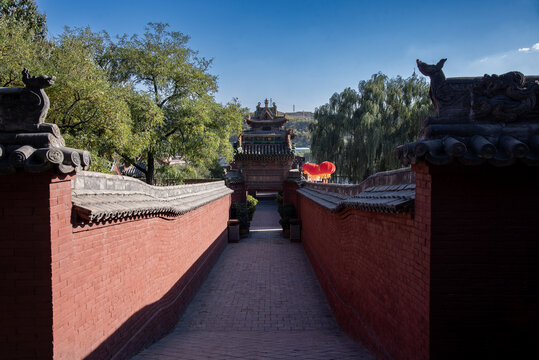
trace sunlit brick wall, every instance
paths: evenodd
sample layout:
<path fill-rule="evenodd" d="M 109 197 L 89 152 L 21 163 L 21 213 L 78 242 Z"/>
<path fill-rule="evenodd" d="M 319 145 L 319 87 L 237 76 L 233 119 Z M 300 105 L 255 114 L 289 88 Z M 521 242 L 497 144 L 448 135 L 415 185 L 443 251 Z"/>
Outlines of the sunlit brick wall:
<path fill-rule="evenodd" d="M 380 358 L 413 359 L 429 359 L 429 275 L 430 179 L 426 167 L 417 169 L 416 188 L 417 199 L 415 217 L 410 214 L 392 214 L 349 209 L 336 213 L 332 213 L 305 197 L 298 194 L 302 225 L 302 242 L 337 319 L 341 327 L 351 336 L 366 346 Z"/>
<path fill-rule="evenodd" d="M 71 211 L 71 182 L 69 177 L 59 178 L 52 173 L 38 174 L 18 173 L 0 177 L 0 244 L 2 292 L 0 303 L 2 310 L 0 331 L 0 358 L 12 359 L 29 358 L 81 359 L 128 358 L 170 330 L 174 325 L 225 246 L 227 238 L 227 224 L 230 199 L 228 195 L 180 216 L 135 218 L 91 224 L 76 224 Z"/>

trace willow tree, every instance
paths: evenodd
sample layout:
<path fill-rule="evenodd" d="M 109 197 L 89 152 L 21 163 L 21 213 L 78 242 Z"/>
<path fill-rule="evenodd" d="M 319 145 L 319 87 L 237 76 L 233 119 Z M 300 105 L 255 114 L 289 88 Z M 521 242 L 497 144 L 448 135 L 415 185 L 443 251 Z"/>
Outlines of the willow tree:
<path fill-rule="evenodd" d="M 413 140 L 419 134 L 421 123 L 432 109 L 428 93 L 429 87 L 425 80 L 415 75 L 405 79 L 401 77 L 391 78 L 379 73 L 373 75 L 370 80 L 360 82 L 357 91 L 349 88 L 340 93 L 335 93 L 326 104 L 315 110 L 315 123 L 311 126 L 312 136 L 312 153 L 317 161 L 329 160 L 336 163 L 338 175 L 346 177 L 354 181 L 360 181 L 376 172 L 398 168 L 400 164 L 394 154 L 395 147 Z"/>

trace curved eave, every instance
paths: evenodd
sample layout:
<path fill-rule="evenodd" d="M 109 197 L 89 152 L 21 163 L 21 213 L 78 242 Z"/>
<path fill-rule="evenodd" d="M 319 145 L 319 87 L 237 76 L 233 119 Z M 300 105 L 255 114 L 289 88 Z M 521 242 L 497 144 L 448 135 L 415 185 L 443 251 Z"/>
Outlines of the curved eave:
<path fill-rule="evenodd" d="M 507 135 L 491 138 L 476 135 L 474 136 L 456 138 L 448 136 L 438 139 L 426 139 L 396 147 L 396 153 L 403 165 L 415 164 L 421 161 L 425 161 L 434 165 L 447 165 L 455 162 L 470 166 L 489 164 L 499 167 L 509 166 L 516 163 L 522 163 L 528 166 L 539 166 L 539 135 L 533 135 L 527 138 L 519 138 Z"/>

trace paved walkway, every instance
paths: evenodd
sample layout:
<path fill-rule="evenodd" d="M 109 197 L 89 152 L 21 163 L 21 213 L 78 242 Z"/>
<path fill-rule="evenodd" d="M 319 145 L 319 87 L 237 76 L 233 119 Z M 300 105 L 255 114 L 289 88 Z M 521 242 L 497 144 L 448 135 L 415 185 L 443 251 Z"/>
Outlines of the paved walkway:
<path fill-rule="evenodd" d="M 282 237 L 278 220 L 279 216 L 273 199 L 264 199 L 259 202 L 251 227 L 250 237 L 241 239 L 239 244 L 228 244 L 214 268 L 172 333 L 136 356 L 135 360 L 162 359 L 373 359 L 366 350 L 342 333 L 338 327 L 301 245 L 292 243 Z"/>

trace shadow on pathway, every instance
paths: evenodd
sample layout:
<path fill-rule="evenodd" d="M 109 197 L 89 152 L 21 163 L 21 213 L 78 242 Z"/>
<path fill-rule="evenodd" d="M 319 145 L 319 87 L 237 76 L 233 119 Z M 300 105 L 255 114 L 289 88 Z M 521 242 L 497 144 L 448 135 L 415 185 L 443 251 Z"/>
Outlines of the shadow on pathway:
<path fill-rule="evenodd" d="M 136 360 L 159 359 L 365 359 L 372 359 L 371 355 L 359 345 L 342 333 L 338 326 L 301 245 L 293 243 L 282 237 L 276 205 L 273 199 L 263 199 L 259 201 L 251 227 L 250 236 L 235 244 L 228 244 L 220 258 L 173 332 L 136 356 Z"/>

